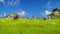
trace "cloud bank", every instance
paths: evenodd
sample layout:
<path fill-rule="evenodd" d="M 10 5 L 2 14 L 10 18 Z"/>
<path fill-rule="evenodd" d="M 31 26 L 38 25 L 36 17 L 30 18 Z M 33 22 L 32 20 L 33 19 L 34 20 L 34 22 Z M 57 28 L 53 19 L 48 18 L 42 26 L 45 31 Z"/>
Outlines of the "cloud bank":
<path fill-rule="evenodd" d="M 20 16 L 21 17 L 22 17 L 26 16 L 27 12 L 23 10 L 21 11 L 16 13 Z"/>

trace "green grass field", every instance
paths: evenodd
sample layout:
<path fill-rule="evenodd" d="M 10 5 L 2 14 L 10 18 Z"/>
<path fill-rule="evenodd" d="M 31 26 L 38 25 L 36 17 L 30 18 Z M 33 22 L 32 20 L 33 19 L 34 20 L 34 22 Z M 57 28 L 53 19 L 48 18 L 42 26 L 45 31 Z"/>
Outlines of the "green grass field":
<path fill-rule="evenodd" d="M 37 19 L 21 19 L 15 20 L 3 18 L 0 18 L 0 34 L 60 34 L 60 19 L 53 19 L 49 20 Z"/>

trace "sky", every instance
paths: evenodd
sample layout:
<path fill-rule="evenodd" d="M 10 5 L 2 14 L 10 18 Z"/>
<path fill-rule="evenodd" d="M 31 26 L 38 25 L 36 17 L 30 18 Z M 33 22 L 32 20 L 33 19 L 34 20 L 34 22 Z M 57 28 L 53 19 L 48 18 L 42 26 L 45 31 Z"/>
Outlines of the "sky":
<path fill-rule="evenodd" d="M 8 14 L 8 15 L 12 13 L 16 13 L 21 16 L 28 17 L 34 16 L 39 17 L 41 18 L 45 16 L 45 11 L 51 12 L 54 8 L 60 8 L 60 0 L 0 0 L 0 17 L 3 17 L 5 15 L 3 14 Z"/>

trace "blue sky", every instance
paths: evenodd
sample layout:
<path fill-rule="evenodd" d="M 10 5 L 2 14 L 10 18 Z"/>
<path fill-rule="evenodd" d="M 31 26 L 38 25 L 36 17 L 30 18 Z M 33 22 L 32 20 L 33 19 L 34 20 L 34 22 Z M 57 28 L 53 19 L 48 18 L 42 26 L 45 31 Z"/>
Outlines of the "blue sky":
<path fill-rule="evenodd" d="M 45 14 L 44 13 L 45 11 L 49 11 L 49 12 L 53 10 L 55 8 L 60 8 L 60 0 L 0 0 L 0 17 L 3 17 L 4 13 L 9 14 L 14 13 L 12 12 L 17 13 L 19 13 L 24 16 L 27 17 L 35 16 L 38 17 L 44 17 Z"/>

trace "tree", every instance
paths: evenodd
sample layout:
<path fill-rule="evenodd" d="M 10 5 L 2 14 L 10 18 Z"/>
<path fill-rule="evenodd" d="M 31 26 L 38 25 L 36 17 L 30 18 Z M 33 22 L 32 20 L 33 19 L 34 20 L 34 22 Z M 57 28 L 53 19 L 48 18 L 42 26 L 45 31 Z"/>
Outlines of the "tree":
<path fill-rule="evenodd" d="M 12 13 L 11 16 L 12 19 L 18 19 L 18 14 L 14 13 Z"/>

